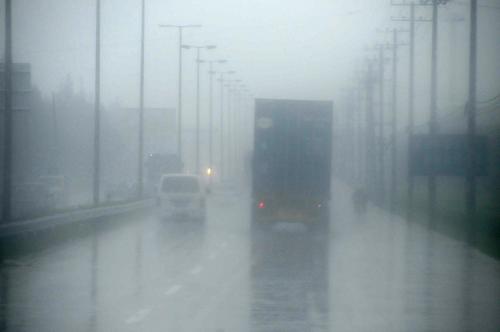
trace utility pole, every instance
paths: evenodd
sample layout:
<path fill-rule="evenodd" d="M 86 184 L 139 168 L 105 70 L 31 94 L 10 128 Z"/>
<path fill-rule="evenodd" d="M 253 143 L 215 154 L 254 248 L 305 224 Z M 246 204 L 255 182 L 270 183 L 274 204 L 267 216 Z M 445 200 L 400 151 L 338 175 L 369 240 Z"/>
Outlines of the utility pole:
<path fill-rule="evenodd" d="M 422 0 L 417 4 L 413 3 L 397 3 L 391 2 L 391 5 L 396 6 L 409 6 L 410 10 L 410 17 L 392 17 L 391 21 L 409 22 L 409 32 L 410 36 L 409 47 L 409 87 L 408 110 L 408 132 L 409 152 L 413 151 L 412 142 L 414 131 L 414 104 L 415 70 L 415 22 L 433 22 L 433 19 L 429 19 L 420 17 L 416 18 L 415 13 L 416 6 L 433 6 L 436 1 L 439 1 L 440 4 L 445 4 L 448 0 Z M 414 178 L 411 173 L 411 166 L 409 163 L 407 177 L 408 184 L 407 193 L 407 219 L 410 220 L 413 218 L 414 182 Z"/>
<path fill-rule="evenodd" d="M 11 205 L 12 183 L 11 177 L 12 169 L 12 7 L 11 0 L 5 0 L 5 62 L 4 77 L 5 91 L 4 114 L 4 133 L 3 174 L 3 187 L 2 218 L 4 224 L 11 220 Z"/>
<path fill-rule="evenodd" d="M 93 181 L 93 202 L 94 206 L 98 206 L 100 199 L 99 200 L 100 190 L 100 19 L 101 21 L 100 12 L 100 0 L 96 0 L 96 35 L 95 58 L 95 91 L 94 114 L 94 158 Z"/>
<path fill-rule="evenodd" d="M 397 113 L 398 109 L 397 105 L 398 101 L 397 96 L 397 87 L 398 65 L 398 47 L 406 45 L 398 42 L 398 36 L 399 32 L 406 32 L 406 30 L 399 30 L 395 28 L 381 32 L 390 32 L 392 35 L 393 43 L 389 45 L 392 50 L 392 82 L 391 101 L 390 138 L 391 159 L 390 174 L 389 208 L 392 213 L 394 213 L 396 208 L 397 178 L 397 136 L 398 118 Z"/>
<path fill-rule="evenodd" d="M 397 96 L 397 87 L 398 65 L 398 47 L 406 45 L 398 42 L 398 36 L 399 32 L 407 32 L 404 30 L 392 29 L 383 31 L 384 32 L 391 32 L 393 41 L 390 47 L 392 50 L 392 90 L 391 94 L 392 100 L 391 104 L 390 137 L 391 156 L 390 177 L 390 188 L 389 207 L 391 212 L 394 213 L 396 206 L 397 180 L 397 133 L 398 121 L 397 110 L 398 112 L 397 103 L 398 103 Z"/>
<path fill-rule="evenodd" d="M 477 159 L 475 146 L 476 124 L 476 98 L 477 76 L 477 0 L 471 0 L 470 5 L 470 44 L 469 67 L 469 90 L 467 114 L 467 143 L 468 159 L 466 181 L 466 204 L 467 212 L 468 234 L 468 240 L 470 244 L 475 244 L 476 239 L 475 232 L 476 198 L 476 181 L 475 177 L 476 169 L 476 161 Z"/>
<path fill-rule="evenodd" d="M 137 191 L 138 198 L 142 198 L 143 194 L 144 186 L 143 172 L 144 144 L 144 125 L 143 127 L 144 119 L 144 52 L 145 22 L 145 0 L 141 0 L 141 43 L 140 49 L 140 85 L 139 108 L 139 120 L 138 143 L 138 172 L 137 177 L 138 193 Z"/>
<path fill-rule="evenodd" d="M 431 57 L 431 71 L 430 94 L 429 134 L 429 139 L 431 144 L 435 141 L 437 133 L 437 64 L 438 60 L 437 56 L 438 52 L 438 6 L 446 4 L 449 0 L 421 0 L 422 5 L 432 5 L 432 34 Z M 428 188 L 428 217 L 429 227 L 435 228 L 436 210 L 437 184 L 435 165 L 436 159 L 434 155 L 434 151 L 430 150 L 429 153 L 429 165 Z"/>

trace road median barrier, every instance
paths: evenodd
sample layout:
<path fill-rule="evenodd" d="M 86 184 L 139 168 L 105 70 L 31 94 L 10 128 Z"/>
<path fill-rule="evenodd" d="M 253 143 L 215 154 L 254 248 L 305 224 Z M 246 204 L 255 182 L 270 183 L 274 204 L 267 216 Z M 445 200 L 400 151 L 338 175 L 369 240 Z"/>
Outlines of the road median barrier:
<path fill-rule="evenodd" d="M 27 233 L 39 232 L 61 226 L 81 222 L 97 220 L 104 217 L 108 217 L 128 213 L 153 206 L 155 202 L 151 199 L 137 201 L 124 203 L 118 203 L 114 205 L 101 206 L 92 208 L 88 208 L 70 211 L 57 214 L 24 220 L 16 221 L 0 225 L 0 240 L 11 237 Z"/>

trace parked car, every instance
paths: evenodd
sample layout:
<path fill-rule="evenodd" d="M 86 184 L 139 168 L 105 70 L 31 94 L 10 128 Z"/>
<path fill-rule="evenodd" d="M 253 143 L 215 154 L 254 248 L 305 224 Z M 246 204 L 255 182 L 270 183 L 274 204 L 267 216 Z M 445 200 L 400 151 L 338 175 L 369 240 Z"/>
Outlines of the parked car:
<path fill-rule="evenodd" d="M 168 174 L 162 176 L 158 188 L 157 201 L 160 214 L 163 218 L 183 218 L 200 220 L 204 220 L 206 216 L 206 190 L 201 178 L 195 175 L 177 174 Z"/>

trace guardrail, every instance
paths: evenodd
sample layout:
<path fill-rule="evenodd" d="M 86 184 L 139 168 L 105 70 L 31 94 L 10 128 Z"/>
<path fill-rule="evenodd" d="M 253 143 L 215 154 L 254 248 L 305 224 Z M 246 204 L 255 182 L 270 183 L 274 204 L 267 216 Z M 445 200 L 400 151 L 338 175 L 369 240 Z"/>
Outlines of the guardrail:
<path fill-rule="evenodd" d="M 61 213 L 56 215 L 40 217 L 27 220 L 0 225 L 0 239 L 3 238 L 18 235 L 23 233 L 36 232 L 56 227 L 57 226 L 90 220 L 122 214 L 144 208 L 151 207 L 154 203 L 152 199 L 148 199 L 131 203 L 99 207 Z"/>

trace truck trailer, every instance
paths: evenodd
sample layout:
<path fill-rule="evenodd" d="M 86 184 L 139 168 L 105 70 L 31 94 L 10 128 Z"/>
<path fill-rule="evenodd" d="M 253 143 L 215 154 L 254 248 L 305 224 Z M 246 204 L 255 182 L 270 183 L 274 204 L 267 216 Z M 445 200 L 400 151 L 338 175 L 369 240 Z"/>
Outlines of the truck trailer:
<path fill-rule="evenodd" d="M 254 152 L 252 160 L 252 204 L 251 208 L 253 225 L 268 225 L 277 222 L 298 222 L 313 226 L 328 226 L 331 183 L 332 129 L 333 101 L 256 99 L 255 104 L 254 137 Z"/>

